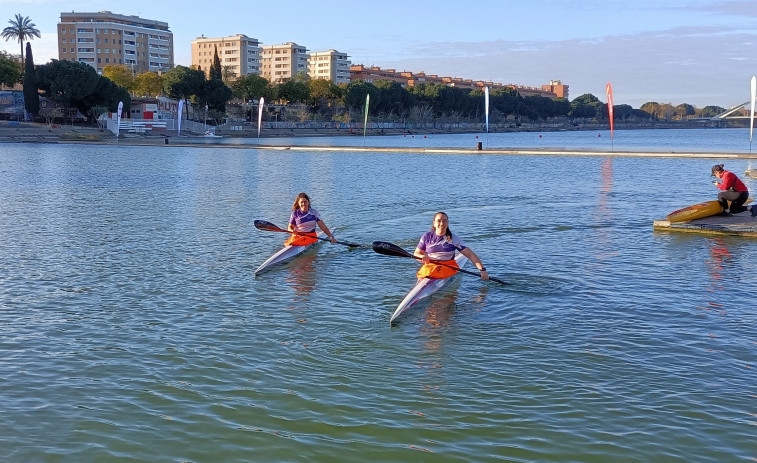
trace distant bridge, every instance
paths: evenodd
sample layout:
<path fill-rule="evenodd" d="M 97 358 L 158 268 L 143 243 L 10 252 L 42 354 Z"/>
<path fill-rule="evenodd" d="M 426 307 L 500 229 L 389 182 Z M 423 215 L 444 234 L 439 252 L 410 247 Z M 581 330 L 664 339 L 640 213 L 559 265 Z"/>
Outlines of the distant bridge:
<path fill-rule="evenodd" d="M 718 121 L 726 119 L 749 119 L 751 115 L 738 115 L 734 116 L 733 114 L 739 112 L 743 109 L 751 110 L 750 101 L 748 101 L 742 104 L 734 106 L 722 113 L 712 117 L 708 120 L 714 121 Z"/>

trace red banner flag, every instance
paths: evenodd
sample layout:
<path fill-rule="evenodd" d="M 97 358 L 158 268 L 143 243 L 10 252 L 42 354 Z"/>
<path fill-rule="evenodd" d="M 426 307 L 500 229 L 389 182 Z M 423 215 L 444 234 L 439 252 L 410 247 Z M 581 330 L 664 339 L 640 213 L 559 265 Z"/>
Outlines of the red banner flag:
<path fill-rule="evenodd" d="M 606 84 L 607 104 L 608 106 L 609 122 L 611 134 L 611 140 L 615 139 L 614 138 L 614 122 L 613 99 L 613 95 L 612 86 L 609 82 Z"/>

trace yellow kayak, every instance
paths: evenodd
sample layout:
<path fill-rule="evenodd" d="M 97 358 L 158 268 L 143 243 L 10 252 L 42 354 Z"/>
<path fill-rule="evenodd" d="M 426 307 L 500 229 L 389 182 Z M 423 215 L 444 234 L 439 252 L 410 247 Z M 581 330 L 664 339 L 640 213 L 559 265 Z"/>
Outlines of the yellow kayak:
<path fill-rule="evenodd" d="M 722 212 L 722 208 L 717 200 L 711 200 L 679 209 L 667 215 L 668 221 L 672 223 L 677 222 L 681 222 L 694 220 L 711 216 L 718 214 Z M 753 198 L 750 198 L 744 203 L 747 204 L 753 201 Z"/>

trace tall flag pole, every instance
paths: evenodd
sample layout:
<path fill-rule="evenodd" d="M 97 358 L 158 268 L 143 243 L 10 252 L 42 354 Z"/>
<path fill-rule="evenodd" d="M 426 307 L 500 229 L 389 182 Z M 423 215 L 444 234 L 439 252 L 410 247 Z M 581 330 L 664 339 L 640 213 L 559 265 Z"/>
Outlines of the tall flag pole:
<path fill-rule="evenodd" d="M 489 88 L 488 86 L 484 88 L 485 102 L 485 121 L 486 133 L 489 133 Z"/>
<path fill-rule="evenodd" d="M 262 117 L 264 105 L 264 97 L 261 96 L 259 101 L 258 112 L 258 123 L 257 132 L 258 144 L 260 144 L 260 135 L 261 131 Z"/>
<path fill-rule="evenodd" d="M 606 85 L 607 103 L 608 107 L 609 121 L 611 136 L 611 146 L 614 152 L 614 110 L 612 85 L 609 81 Z"/>
<path fill-rule="evenodd" d="M 751 103 L 750 126 L 750 152 L 751 154 L 751 149 L 753 133 L 754 126 L 755 108 L 755 103 L 757 96 L 757 76 L 752 76 L 751 81 Z"/>
<path fill-rule="evenodd" d="M 369 105 L 370 94 L 367 94 L 366 97 L 365 109 L 364 122 L 364 146 L 365 148 L 366 143 L 365 139 L 366 135 L 367 122 Z"/>

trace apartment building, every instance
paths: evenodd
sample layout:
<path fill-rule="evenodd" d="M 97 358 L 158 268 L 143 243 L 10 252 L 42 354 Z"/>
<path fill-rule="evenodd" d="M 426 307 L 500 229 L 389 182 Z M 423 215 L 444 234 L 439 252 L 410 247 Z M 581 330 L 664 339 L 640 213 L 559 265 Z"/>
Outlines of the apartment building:
<path fill-rule="evenodd" d="M 492 90 L 503 87 L 513 88 L 522 96 L 536 95 L 549 98 L 568 98 L 568 86 L 556 80 L 550 81 L 550 85 L 544 85 L 540 88 L 513 84 L 506 84 L 489 81 L 477 81 L 452 77 L 444 77 L 426 73 L 422 71 L 416 73 L 405 71 L 399 72 L 394 69 L 385 69 L 375 66 L 368 67 L 361 65 L 350 65 L 350 80 L 360 80 L 373 83 L 379 80 L 390 80 L 399 83 L 403 86 L 410 87 L 418 85 L 431 83 L 472 90 L 488 87 Z"/>
<path fill-rule="evenodd" d="M 262 49 L 258 40 L 242 34 L 238 34 L 233 36 L 214 38 L 199 37 L 191 42 L 191 65 L 205 72 L 207 78 L 213 61 L 216 48 L 222 68 L 226 67 L 236 77 L 241 77 L 250 74 L 261 74 Z"/>
<path fill-rule="evenodd" d="M 109 11 L 102 11 L 95 13 L 61 13 L 61 19 L 57 26 L 58 38 L 58 52 L 59 60 L 77 61 L 87 63 L 101 73 L 105 65 L 127 65 L 136 74 L 148 71 L 165 72 L 174 67 L 174 56 L 173 35 L 166 22 L 144 19 L 139 17 L 116 14 Z"/>
<path fill-rule="evenodd" d="M 559 80 L 551 80 L 549 85 L 542 85 L 542 90 L 550 92 L 554 94 L 559 98 L 569 99 L 569 86 L 564 84 Z"/>
<path fill-rule="evenodd" d="M 337 84 L 342 83 L 349 83 L 350 79 L 350 68 L 351 64 L 346 53 L 342 53 L 332 49 L 326 51 L 310 53 L 308 68 L 308 73 L 311 79 L 325 79 L 330 80 Z"/>
<path fill-rule="evenodd" d="M 308 73 L 308 52 L 306 48 L 290 41 L 284 44 L 274 45 L 264 45 L 262 54 L 261 67 L 261 75 L 272 83 L 277 84 L 287 80 L 299 72 Z"/>

